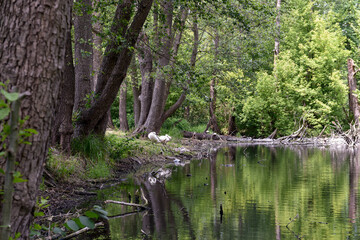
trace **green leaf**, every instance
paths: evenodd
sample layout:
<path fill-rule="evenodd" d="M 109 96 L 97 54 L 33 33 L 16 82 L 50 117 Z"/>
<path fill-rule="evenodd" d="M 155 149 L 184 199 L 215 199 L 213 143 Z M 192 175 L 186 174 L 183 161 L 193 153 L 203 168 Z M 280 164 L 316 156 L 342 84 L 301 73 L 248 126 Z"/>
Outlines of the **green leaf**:
<path fill-rule="evenodd" d="M 95 227 L 95 223 L 89 218 L 85 216 L 80 216 L 79 219 L 82 224 L 87 227 L 91 229 L 94 229 Z"/>
<path fill-rule="evenodd" d="M 5 171 L 1 168 L 0 169 L 0 173 L 5 175 Z M 0 154 L 0 156 L 1 156 L 1 155 Z"/>
<path fill-rule="evenodd" d="M 92 211 L 87 211 L 86 210 L 85 215 L 90 218 L 98 219 L 99 215 L 96 213 Z"/>
<path fill-rule="evenodd" d="M 27 180 L 22 178 L 22 176 L 20 172 L 16 171 L 13 175 L 13 183 L 16 183 L 27 182 Z"/>
<path fill-rule="evenodd" d="M 10 109 L 8 108 L 3 108 L 5 109 L 0 109 L 0 120 L 2 120 L 8 116 L 10 112 Z"/>
<path fill-rule="evenodd" d="M 37 133 L 39 132 L 34 129 L 28 128 L 30 129 L 24 129 L 24 131 L 37 135 L 35 134 L 39 134 Z"/>
<path fill-rule="evenodd" d="M 3 89 L 1 89 L 1 93 L 5 96 L 6 99 L 12 102 L 18 100 L 20 96 L 20 94 L 15 92 L 16 93 L 10 93 L 6 91 Z"/>
<path fill-rule="evenodd" d="M 56 234 L 65 235 L 65 232 L 61 229 L 59 227 L 55 227 L 52 231 Z"/>
<path fill-rule="evenodd" d="M 41 230 L 42 229 L 41 225 L 37 224 L 34 224 L 33 227 L 35 230 Z"/>
<path fill-rule="evenodd" d="M 75 221 L 71 220 L 69 220 L 65 223 L 65 227 L 66 227 L 71 230 L 73 231 L 77 231 L 79 230 L 79 226 L 77 225 Z"/>
<path fill-rule="evenodd" d="M 45 215 L 44 212 L 35 211 L 34 214 L 35 217 L 40 217 Z"/>

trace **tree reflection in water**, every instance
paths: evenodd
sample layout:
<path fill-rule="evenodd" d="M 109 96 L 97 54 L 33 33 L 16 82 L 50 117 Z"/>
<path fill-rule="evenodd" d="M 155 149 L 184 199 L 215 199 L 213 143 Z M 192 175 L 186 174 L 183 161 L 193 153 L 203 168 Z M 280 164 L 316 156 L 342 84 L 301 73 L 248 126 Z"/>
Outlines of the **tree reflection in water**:
<path fill-rule="evenodd" d="M 116 230 L 110 225 L 111 231 L 120 231 L 116 234 L 112 232 L 112 239 L 122 239 L 126 238 L 139 239 L 252 239 L 295 239 L 294 235 L 311 239 L 336 239 L 357 238 L 359 225 L 357 208 L 359 199 L 358 184 L 359 180 L 360 156 L 359 150 L 294 147 L 238 146 L 211 152 L 208 160 L 194 161 L 184 167 L 171 166 L 172 176 L 168 179 L 151 184 L 144 178 L 137 180 L 137 188 L 141 186 L 152 209 L 146 213 L 139 213 L 137 217 L 131 216 L 123 220 L 124 227 L 120 227 Z M 128 190 L 124 186 L 122 199 L 127 199 Z M 224 217 L 220 216 L 220 203 L 223 208 Z M 134 227 L 132 231 L 126 230 L 130 226 Z M 288 224 L 296 215 L 298 217 Z"/>

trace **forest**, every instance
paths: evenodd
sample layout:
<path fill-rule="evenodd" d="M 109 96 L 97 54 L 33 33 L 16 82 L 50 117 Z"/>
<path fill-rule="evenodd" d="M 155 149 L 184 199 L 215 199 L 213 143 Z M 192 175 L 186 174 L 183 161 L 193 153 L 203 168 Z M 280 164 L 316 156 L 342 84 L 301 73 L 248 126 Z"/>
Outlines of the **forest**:
<path fill-rule="evenodd" d="M 87 171 L 88 164 L 97 169 L 112 171 L 109 163 L 99 158 L 120 160 L 142 146 L 138 139 L 146 140 L 148 133 L 167 134 L 180 141 L 186 132 L 211 134 L 241 138 L 266 139 L 277 139 L 301 132 L 301 137 L 328 137 L 351 130 L 352 139 L 358 139 L 360 109 L 358 102 L 357 74 L 360 62 L 360 2 L 356 0 L 160 0 L 56 0 L 52 1 L 38 0 L 29 1 L 0 1 L 0 200 L 6 204 L 1 206 L 1 239 L 29 239 L 44 172 L 56 169 L 59 182 L 66 178 L 58 173 L 61 163 L 82 156 L 84 160 L 74 160 L 75 168 L 80 164 Z M 94 160 L 80 155 L 90 151 L 100 155 Z M 87 150 L 84 143 L 96 145 L 93 150 Z M 97 174 L 92 175 L 87 178 L 96 178 Z"/>

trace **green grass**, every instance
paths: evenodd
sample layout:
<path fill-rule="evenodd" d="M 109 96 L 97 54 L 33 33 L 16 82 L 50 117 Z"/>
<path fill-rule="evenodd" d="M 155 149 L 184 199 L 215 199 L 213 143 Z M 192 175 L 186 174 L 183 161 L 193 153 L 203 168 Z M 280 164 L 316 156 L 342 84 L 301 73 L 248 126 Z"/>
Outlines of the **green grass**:
<path fill-rule="evenodd" d="M 168 134 L 172 137 L 176 139 L 180 139 L 183 138 L 183 131 L 198 132 L 204 132 L 205 129 L 207 124 L 200 124 L 193 126 L 186 120 L 184 119 L 174 118 L 170 118 L 165 121 L 159 134 L 162 135 Z"/>

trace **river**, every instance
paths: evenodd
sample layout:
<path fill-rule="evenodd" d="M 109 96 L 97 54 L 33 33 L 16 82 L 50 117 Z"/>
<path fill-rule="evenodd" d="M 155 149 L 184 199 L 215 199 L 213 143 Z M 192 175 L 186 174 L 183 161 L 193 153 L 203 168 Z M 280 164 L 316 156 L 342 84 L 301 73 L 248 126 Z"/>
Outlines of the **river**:
<path fill-rule="evenodd" d="M 93 239 L 259 239 L 359 239 L 359 194 L 358 189 L 360 165 L 360 152 L 353 150 L 337 150 L 300 147 L 273 147 L 255 145 L 231 147 L 210 151 L 209 159 L 195 160 L 183 166 L 169 166 L 170 173 L 166 172 L 168 178 L 156 178 L 156 173 L 140 177 L 128 179 L 125 183 L 99 192 L 99 198 L 144 203 L 140 196 L 142 191 L 152 210 L 134 212 L 134 207 L 109 204 L 105 208 L 111 217 L 116 215 L 120 217 L 110 219 L 106 235 L 101 237 L 93 237 Z"/>

